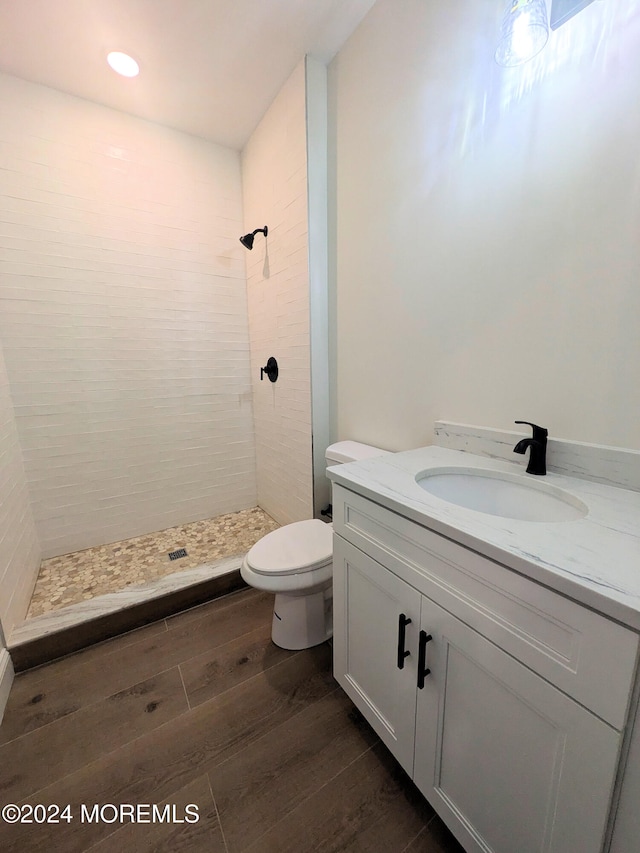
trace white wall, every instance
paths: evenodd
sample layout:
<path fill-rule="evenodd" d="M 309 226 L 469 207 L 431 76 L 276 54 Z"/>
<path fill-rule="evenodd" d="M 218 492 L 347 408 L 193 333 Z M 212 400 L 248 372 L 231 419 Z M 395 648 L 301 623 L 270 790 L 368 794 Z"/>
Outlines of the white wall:
<path fill-rule="evenodd" d="M 0 139 L 2 153 L 0 235 L 4 263 L 0 289 L 0 326 L 35 520 L 46 557 L 256 505 L 244 257 L 238 238 L 243 228 L 239 153 L 45 88 L 2 75 L 0 89 L 3 116 Z"/>
<path fill-rule="evenodd" d="M 331 485 L 326 475 L 326 450 L 330 442 L 331 429 L 330 408 L 330 346 L 329 323 L 328 182 L 329 178 L 328 155 L 328 110 L 327 65 L 308 55 L 305 60 L 305 77 L 307 157 L 308 243 L 309 265 L 310 365 L 311 377 L 311 419 L 313 462 L 313 493 L 314 515 L 320 518 L 331 502 Z"/>
<path fill-rule="evenodd" d="M 268 225 L 268 238 L 257 235 L 252 252 L 246 250 L 248 304 L 251 347 L 251 378 L 253 386 L 258 502 L 263 509 L 283 525 L 313 516 L 309 323 L 309 279 L 306 134 L 305 113 L 305 67 L 302 61 L 279 93 L 251 137 L 242 155 L 244 214 L 245 232 Z M 260 369 L 271 355 L 277 359 L 280 371 L 278 382 L 260 381 Z"/>
<path fill-rule="evenodd" d="M 1 670 L 4 635 L 9 636 L 15 624 L 24 620 L 40 564 L 40 550 L 30 506 L 27 484 L 16 428 L 12 403 L 2 349 L 0 344 L 0 666 Z"/>
<path fill-rule="evenodd" d="M 422 0 L 379 0 L 330 67 L 330 108 L 335 150 L 335 285 L 337 434 L 396 450 L 430 443 L 436 418 L 508 429 L 515 418 L 538 421 L 557 437 L 640 448 L 640 75 L 640 5 L 619 0 L 593 4 L 554 34 L 540 58 L 518 69 L 501 69 L 492 61 L 503 3 L 498 0 L 460 0 L 456 3 L 426 3 Z"/>

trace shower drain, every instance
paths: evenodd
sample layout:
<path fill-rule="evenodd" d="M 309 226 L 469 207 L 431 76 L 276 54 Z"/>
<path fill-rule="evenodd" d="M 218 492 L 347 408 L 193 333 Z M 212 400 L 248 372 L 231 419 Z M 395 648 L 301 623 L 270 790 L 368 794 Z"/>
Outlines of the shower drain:
<path fill-rule="evenodd" d="M 185 548 L 182 548 L 168 553 L 169 559 L 173 561 L 187 556 L 187 552 Z"/>

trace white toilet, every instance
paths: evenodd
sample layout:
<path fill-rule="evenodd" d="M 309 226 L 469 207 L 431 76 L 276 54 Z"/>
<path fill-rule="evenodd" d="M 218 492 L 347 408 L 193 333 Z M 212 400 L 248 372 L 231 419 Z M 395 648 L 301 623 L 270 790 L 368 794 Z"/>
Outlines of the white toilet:
<path fill-rule="evenodd" d="M 286 525 L 266 535 L 248 551 L 241 568 L 241 574 L 246 583 L 255 588 L 275 593 L 272 627 L 272 641 L 283 649 L 298 650 L 318 645 L 332 636 L 333 623 L 332 614 L 332 526 L 316 518 Z M 353 441 L 340 441 L 328 447 L 325 454 L 326 467 L 386 454 L 386 451 Z"/>

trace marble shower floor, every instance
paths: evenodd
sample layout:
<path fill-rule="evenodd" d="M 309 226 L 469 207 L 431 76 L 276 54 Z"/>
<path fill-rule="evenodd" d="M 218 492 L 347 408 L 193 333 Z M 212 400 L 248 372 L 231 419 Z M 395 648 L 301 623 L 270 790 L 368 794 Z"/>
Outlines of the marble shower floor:
<path fill-rule="evenodd" d="M 229 557 L 244 554 L 259 538 L 280 526 L 259 507 L 250 509 L 184 525 L 142 536 L 44 560 L 42 562 L 27 616 L 27 620 L 98 597 L 157 580 L 166 576 Z M 188 555 L 171 561 L 168 554 L 179 549 L 185 549 Z"/>

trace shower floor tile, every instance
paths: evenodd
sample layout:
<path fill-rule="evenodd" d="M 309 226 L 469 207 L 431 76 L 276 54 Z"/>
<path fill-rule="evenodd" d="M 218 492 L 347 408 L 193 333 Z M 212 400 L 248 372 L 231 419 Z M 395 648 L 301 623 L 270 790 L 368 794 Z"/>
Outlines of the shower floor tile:
<path fill-rule="evenodd" d="M 101 546 L 48 559 L 42 561 L 28 613 L 27 620 L 67 606 L 124 589 L 131 585 L 143 584 L 180 571 L 192 568 L 224 558 L 243 554 L 263 536 L 280 526 L 259 507 L 228 514 Z M 185 549 L 187 555 L 171 560 L 168 554 Z"/>

